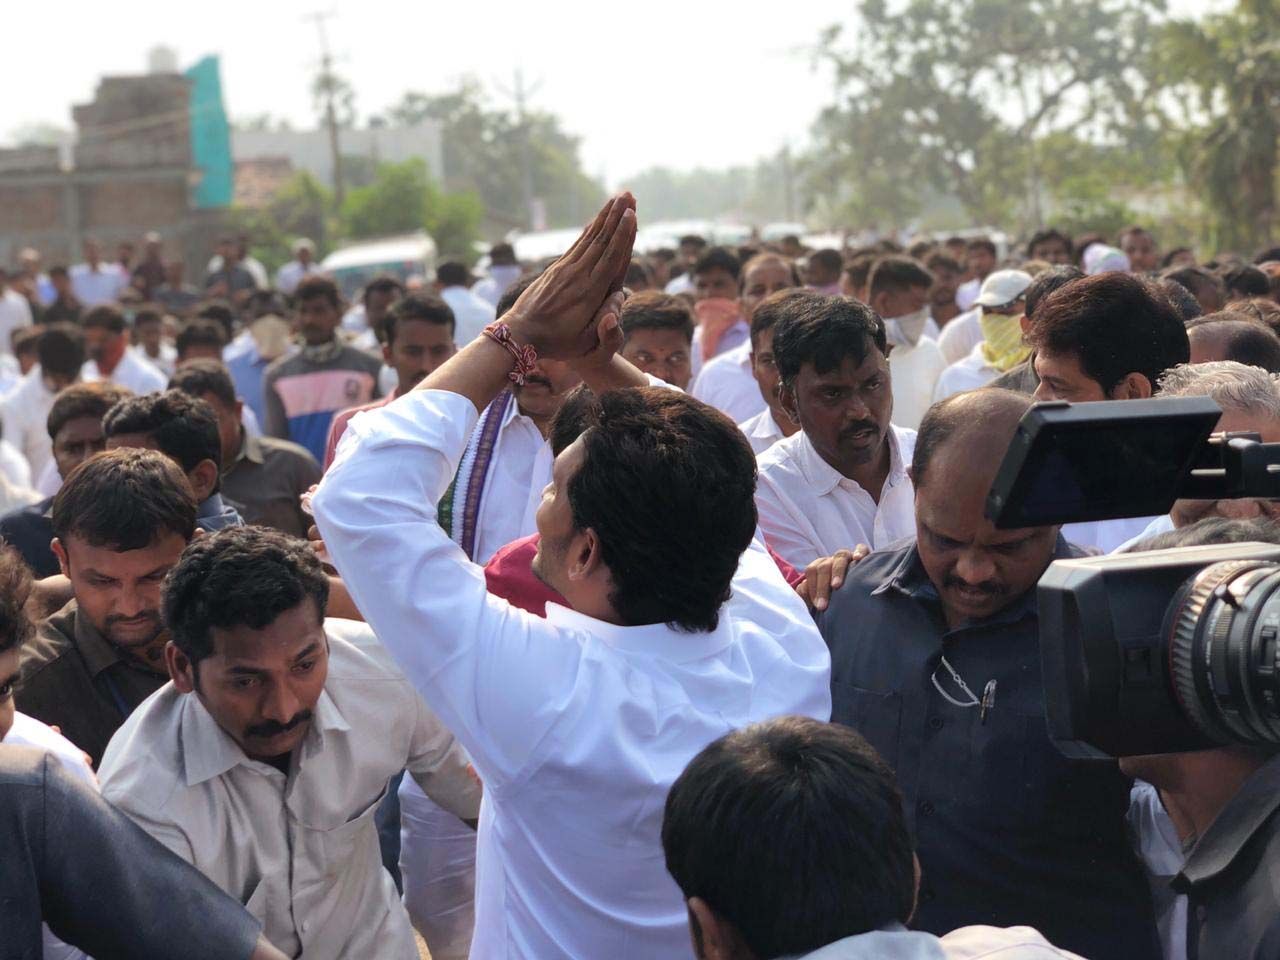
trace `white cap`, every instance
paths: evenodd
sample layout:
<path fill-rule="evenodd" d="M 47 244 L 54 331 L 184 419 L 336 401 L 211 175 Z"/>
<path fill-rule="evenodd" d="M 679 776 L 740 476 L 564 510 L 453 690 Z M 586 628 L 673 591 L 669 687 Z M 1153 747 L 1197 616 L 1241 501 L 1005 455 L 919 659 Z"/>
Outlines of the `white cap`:
<path fill-rule="evenodd" d="M 1002 270 L 992 272 L 982 283 L 976 304 L 985 307 L 996 307 L 1011 303 L 1021 298 L 1032 282 L 1032 275 L 1020 270 Z"/>
<path fill-rule="evenodd" d="M 1083 257 L 1084 274 L 1091 276 L 1108 272 L 1128 272 L 1130 268 L 1130 262 L 1128 256 L 1118 249 L 1101 243 L 1093 243 L 1085 251 Z"/>
<path fill-rule="evenodd" d="M 292 250 L 295 254 L 301 250 L 305 249 L 309 252 L 314 253 L 315 249 L 314 243 L 309 238 L 303 237 L 295 240 L 292 246 Z"/>

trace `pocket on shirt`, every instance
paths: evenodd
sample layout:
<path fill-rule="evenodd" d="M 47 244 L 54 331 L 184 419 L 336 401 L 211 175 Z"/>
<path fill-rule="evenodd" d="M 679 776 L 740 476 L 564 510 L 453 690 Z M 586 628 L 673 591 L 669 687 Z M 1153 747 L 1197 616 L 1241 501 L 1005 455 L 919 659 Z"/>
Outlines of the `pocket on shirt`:
<path fill-rule="evenodd" d="M 832 683 L 832 721 L 854 728 L 871 744 L 890 767 L 895 769 L 898 760 L 902 705 L 901 694 L 891 691 L 873 691 L 838 681 Z"/>
<path fill-rule="evenodd" d="M 370 855 L 370 851 L 380 860 L 375 819 L 376 811 L 389 792 L 386 785 L 374 800 L 352 816 L 346 823 L 322 832 L 321 843 L 324 854 L 324 874 L 337 877 L 350 866 L 354 859 Z M 367 848 L 361 854 L 360 845 Z"/>

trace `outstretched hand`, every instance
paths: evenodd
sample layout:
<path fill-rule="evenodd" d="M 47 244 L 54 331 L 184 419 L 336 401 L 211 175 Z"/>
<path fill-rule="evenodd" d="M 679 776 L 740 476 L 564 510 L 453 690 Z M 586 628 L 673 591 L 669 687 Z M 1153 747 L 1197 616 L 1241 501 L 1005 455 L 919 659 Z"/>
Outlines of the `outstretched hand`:
<path fill-rule="evenodd" d="M 541 357 L 570 360 L 586 357 L 599 347 L 601 333 L 613 338 L 614 328 L 603 329 L 610 316 L 617 325 L 617 310 L 610 311 L 605 301 L 621 291 L 637 230 L 635 199 L 627 192 L 610 199 L 570 249 L 533 282 L 504 317 L 516 342 L 532 345 Z"/>

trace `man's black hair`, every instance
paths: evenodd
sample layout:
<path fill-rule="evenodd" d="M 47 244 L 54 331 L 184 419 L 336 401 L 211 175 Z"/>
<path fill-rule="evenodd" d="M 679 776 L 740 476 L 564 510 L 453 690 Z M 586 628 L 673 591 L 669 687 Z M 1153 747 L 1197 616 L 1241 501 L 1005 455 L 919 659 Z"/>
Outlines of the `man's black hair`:
<path fill-rule="evenodd" d="M 60 264 L 50 267 L 47 274 L 51 277 L 69 277 L 69 270 L 67 266 Z"/>
<path fill-rule="evenodd" d="M 32 588 L 32 574 L 19 551 L 12 547 L 4 546 L 0 548 L 0 653 L 19 647 L 34 634 L 34 627 L 26 611 L 26 604 Z"/>
<path fill-rule="evenodd" d="M 789 299 L 781 307 L 781 315 L 774 331 L 773 348 L 775 361 L 783 384 L 791 386 L 804 364 L 812 364 L 819 375 L 837 368 L 849 356 L 861 366 L 869 352 L 868 341 L 883 355 L 888 356 L 887 334 L 883 320 L 867 305 L 848 297 L 823 295 L 811 292 L 806 296 Z"/>
<path fill-rule="evenodd" d="M 579 384 L 567 393 L 552 419 L 548 434 L 548 438 L 553 456 L 557 457 L 581 435 L 593 422 L 597 402 L 595 394 L 584 384 Z"/>
<path fill-rule="evenodd" d="M 507 242 L 499 242 L 491 247 L 489 254 L 491 264 L 496 265 L 504 265 L 509 266 L 518 264 L 515 251 L 513 245 Z"/>
<path fill-rule="evenodd" d="M 807 257 L 810 268 L 818 267 L 823 276 L 831 278 L 831 282 L 838 281 L 844 266 L 844 258 L 840 251 L 832 248 L 826 248 L 815 251 Z"/>
<path fill-rule="evenodd" d="M 1188 247 L 1175 247 L 1167 252 L 1161 259 L 1161 266 L 1166 269 L 1172 267 L 1176 259 L 1183 254 L 1190 254 L 1194 257 L 1194 251 Z"/>
<path fill-rule="evenodd" d="M 1185 324 L 1203 315 L 1204 311 L 1199 302 L 1192 292 L 1179 282 L 1169 278 L 1160 278 L 1153 281 L 1169 300 Z"/>
<path fill-rule="evenodd" d="M 1035 276 L 1023 295 L 1025 302 L 1025 315 L 1031 319 L 1035 311 L 1041 301 L 1050 294 L 1071 282 L 1084 277 L 1084 273 L 1078 268 L 1068 264 L 1054 266 L 1042 271 Z"/>
<path fill-rule="evenodd" d="M 908 256 L 892 255 L 876 260 L 871 269 L 868 280 L 868 298 L 872 298 L 877 294 L 883 292 L 898 292 L 920 287 L 927 288 L 933 285 L 935 277 L 917 260 Z"/>
<path fill-rule="evenodd" d="M 158 325 L 163 323 L 163 316 L 160 310 L 150 307 L 145 307 L 135 312 L 133 319 L 133 326 L 135 330 L 142 326 Z"/>
<path fill-rule="evenodd" d="M 871 270 L 881 255 L 877 252 L 866 251 L 853 254 L 846 262 L 844 274 L 854 288 L 866 288 Z"/>
<path fill-rule="evenodd" d="M 471 273 L 466 265 L 458 261 L 446 261 L 437 267 L 436 276 L 438 283 L 443 287 L 460 286 L 469 287 L 471 283 Z"/>
<path fill-rule="evenodd" d="M 1037 307 L 1035 320 L 1025 338 L 1034 350 L 1076 358 L 1083 372 L 1108 393 L 1130 373 L 1142 373 L 1154 388 L 1164 370 L 1189 361 L 1189 344 L 1182 319 L 1163 293 L 1136 277 L 1121 272 L 1110 272 L 1075 280 L 1051 294 Z"/>
<path fill-rule="evenodd" d="M 202 399 L 207 395 L 212 395 L 228 409 L 234 410 L 238 399 L 234 383 L 228 370 L 222 362 L 211 359 L 199 359 L 188 362 L 176 370 L 168 385 L 170 390 L 177 390 L 189 396 Z"/>
<path fill-rule="evenodd" d="M 648 266 L 642 260 L 632 259 L 628 267 L 623 286 L 634 289 L 637 284 L 643 284 L 647 287 L 652 284 L 652 274 Z"/>
<path fill-rule="evenodd" d="M 1208 516 L 1184 527 L 1154 535 L 1127 548 L 1124 552 L 1144 552 L 1185 547 L 1220 545 L 1254 542 L 1280 544 L 1280 525 L 1274 519 L 1258 517 L 1245 519 L 1236 519 Z"/>
<path fill-rule="evenodd" d="M 1280 262 L 1280 246 L 1272 246 L 1260 250 L 1254 257 L 1252 262 L 1256 265 L 1271 262 Z"/>
<path fill-rule="evenodd" d="M 239 627 L 262 630 L 309 598 L 314 604 L 318 619 L 323 620 L 329 596 L 329 581 L 317 556 L 305 541 L 262 526 L 229 527 L 215 534 L 195 539 L 166 577 L 162 589 L 162 616 L 174 643 L 195 666 L 213 652 L 212 630 Z"/>
<path fill-rule="evenodd" d="M 757 520 L 755 506 L 756 462 L 748 441 L 727 416 L 679 391 L 649 387 L 611 391 L 597 398 L 590 428 L 583 436 L 585 460 L 566 486 L 575 530 L 594 529 L 614 585 L 609 600 L 625 625 L 664 623 L 688 633 L 715 629 L 741 556 L 752 540 Z"/>
<path fill-rule="evenodd" d="M 867 741 L 852 728 L 792 715 L 754 724 L 720 737 L 696 755 L 672 785 L 666 800 L 661 836 L 667 869 L 687 900 L 697 896 L 732 925 L 758 960 L 809 954 L 827 944 L 910 920 L 916 896 L 913 848 L 894 774 Z"/>
<path fill-rule="evenodd" d="M 678 331 L 688 342 L 692 342 L 694 325 L 692 313 L 684 299 L 660 292 L 647 291 L 628 298 L 621 311 L 619 321 L 624 335 L 629 338 L 634 331 L 648 329 L 668 329 Z"/>
<path fill-rule="evenodd" d="M 692 271 L 695 276 L 715 270 L 722 270 L 730 274 L 736 280 L 740 277 L 741 263 L 735 254 L 723 247 L 712 247 L 700 256 L 696 262 Z"/>
<path fill-rule="evenodd" d="M 680 236 L 677 243 L 679 247 L 691 246 L 699 249 L 703 249 L 707 247 L 708 243 L 706 239 L 699 235 L 691 234 Z"/>
<path fill-rule="evenodd" d="M 996 245 L 990 239 L 983 237 L 969 239 L 966 244 L 966 251 L 985 250 L 993 257 L 998 256 Z"/>
<path fill-rule="evenodd" d="M 538 274 L 531 273 L 523 276 L 503 293 L 496 306 L 496 317 L 501 318 L 511 309 L 519 298 L 537 278 Z"/>
<path fill-rule="evenodd" d="M 760 336 L 764 333 L 775 329 L 780 321 L 793 309 L 795 302 L 804 301 L 820 295 L 809 289 L 797 287 L 776 291 L 769 295 L 758 304 L 752 316 L 750 327 L 750 338 L 753 348 L 757 345 Z"/>
<path fill-rule="evenodd" d="M 366 284 L 362 292 L 361 302 L 367 305 L 371 295 L 377 293 L 383 294 L 390 293 L 403 297 L 405 290 L 403 283 L 395 277 L 388 274 L 381 274 L 376 276 Z"/>
<path fill-rule="evenodd" d="M 455 334 L 456 326 L 455 316 L 449 305 L 441 298 L 432 294 L 420 292 L 414 292 L 403 297 L 392 304 L 383 320 L 383 331 L 385 343 L 389 345 L 393 344 L 400 325 L 410 321 L 423 321 L 447 327 L 451 337 Z"/>
<path fill-rule="evenodd" d="M 90 309 L 84 316 L 82 320 L 82 326 L 106 329 L 113 334 L 120 334 L 124 332 L 127 326 L 126 318 L 118 307 L 108 304 L 101 304 Z"/>
<path fill-rule="evenodd" d="M 52 441 L 70 420 L 89 418 L 101 421 L 107 412 L 119 403 L 133 395 L 130 390 L 105 381 L 90 383 L 78 383 L 65 388 L 56 396 L 46 420 L 47 432 Z"/>
<path fill-rule="evenodd" d="M 1210 289 L 1217 295 L 1217 299 L 1221 302 L 1225 302 L 1226 296 L 1225 284 L 1220 276 L 1200 266 L 1193 265 L 1166 270 L 1162 275 L 1162 279 L 1171 280 L 1183 286 L 1194 296 L 1198 299 L 1203 291 Z"/>
<path fill-rule="evenodd" d="M 178 463 L 187 474 L 203 461 L 208 460 L 221 467 L 221 445 L 215 411 L 207 402 L 190 396 L 180 390 L 171 389 L 164 392 L 133 397 L 120 402 L 103 417 L 103 428 L 107 439 L 120 435 L 134 434 L 149 436 L 160 451 Z"/>
<path fill-rule="evenodd" d="M 37 358 L 43 372 L 68 377 L 78 377 L 86 357 L 84 336 L 79 327 L 72 323 L 60 322 L 48 325 L 42 328 L 36 347 Z"/>
<path fill-rule="evenodd" d="M 207 347 L 221 351 L 227 342 L 224 328 L 216 320 L 196 318 L 189 321 L 182 326 L 176 338 L 175 345 L 177 356 L 180 360 L 185 358 L 190 350 L 199 347 Z"/>
<path fill-rule="evenodd" d="M 294 299 L 299 303 L 308 300 L 322 298 L 328 301 L 335 309 L 341 307 L 341 295 L 335 282 L 329 277 L 319 274 L 306 275 L 296 287 L 294 293 Z"/>
<path fill-rule="evenodd" d="M 223 331 L 226 341 L 230 341 L 235 327 L 236 313 L 228 301 L 220 299 L 212 299 L 199 303 L 192 316 L 192 322 L 199 320 L 206 320 L 213 321 L 220 325 Z M 267 291 L 256 291 L 251 297 L 256 295 Z"/>
<path fill-rule="evenodd" d="M 925 261 L 925 267 L 932 273 L 946 271 L 955 274 L 963 273 L 964 267 L 948 254 L 940 252 L 933 252 Z"/>
<path fill-rule="evenodd" d="M 1237 264 L 1226 268 L 1220 273 L 1225 287 L 1228 300 L 1248 299 L 1257 296 L 1266 297 L 1270 295 L 1270 281 L 1266 274 L 1256 266 L 1245 264 Z"/>
<path fill-rule="evenodd" d="M 156 451 L 136 449 L 118 449 L 97 454 L 77 466 L 65 480 L 52 504 L 52 528 L 54 535 L 64 543 L 73 536 L 93 546 L 120 552 L 144 549 L 166 534 L 175 534 L 189 541 L 193 537 L 196 526 L 197 503 L 187 478 L 170 457 Z"/>
<path fill-rule="evenodd" d="M 1270 373 L 1280 373 L 1280 337 L 1270 328 L 1262 323 L 1241 318 L 1229 312 L 1221 312 L 1198 318 L 1187 325 L 1188 331 L 1218 339 L 1225 355 L 1221 359 L 1234 361 L 1247 365 L 1261 368 Z"/>
<path fill-rule="evenodd" d="M 1054 228 L 1037 230 L 1029 239 L 1026 246 L 1026 255 L 1029 259 L 1034 256 L 1033 252 L 1036 247 L 1044 243 L 1056 240 L 1062 242 L 1069 257 L 1073 252 L 1073 246 L 1071 238 L 1064 233 Z"/>

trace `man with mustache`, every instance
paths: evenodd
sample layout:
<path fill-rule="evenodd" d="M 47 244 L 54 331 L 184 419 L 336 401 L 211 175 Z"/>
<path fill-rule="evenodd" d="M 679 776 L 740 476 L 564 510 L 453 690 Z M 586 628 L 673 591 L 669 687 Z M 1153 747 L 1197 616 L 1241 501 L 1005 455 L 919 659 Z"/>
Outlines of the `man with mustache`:
<path fill-rule="evenodd" d="M 96 455 L 72 471 L 52 503 L 53 550 L 74 594 L 71 602 L 39 624 L 36 638 L 24 646 L 21 659 L 22 684 L 16 701 L 19 710 L 47 724 L 59 726 L 65 736 L 99 763 L 112 735 L 134 709 L 168 680 L 162 656 L 167 639 L 160 616 L 160 583 L 195 533 L 197 504 L 188 481 L 176 463 L 157 451 L 126 449 Z"/>
<path fill-rule="evenodd" d="M 833 721 L 851 726 L 867 738 L 897 775 L 922 871 L 915 927 L 940 935 L 965 925 L 1032 926 L 1064 949 L 1090 957 L 1158 957 L 1149 891 L 1126 836 L 1129 783 L 1113 762 L 1068 760 L 1048 738 L 1041 676 L 1035 585 L 1051 560 L 1080 555 L 1054 528 L 996 529 L 984 514 L 985 499 L 1018 423 L 1032 401 L 1024 395 L 988 387 L 934 404 L 921 423 L 912 458 L 916 539 L 872 554 L 849 571 L 817 623 L 832 652 Z"/>
<path fill-rule="evenodd" d="M 456 352 L 454 340 L 456 323 L 453 311 L 445 301 L 433 294 L 414 293 L 397 300 L 382 318 L 383 341 L 382 350 L 385 363 L 395 371 L 398 385 L 392 395 L 380 400 L 347 409 L 335 415 L 329 431 L 323 465 L 326 469 L 332 462 L 338 445 L 352 417 L 361 412 L 381 407 L 407 392 Z"/>
<path fill-rule="evenodd" d="M 912 486 L 906 470 L 915 442 L 915 432 L 891 425 L 893 398 L 885 322 L 866 305 L 849 298 L 802 291 L 776 303 L 781 315 L 773 334 L 773 356 L 781 382 L 780 403 L 787 415 L 801 426 L 801 432 L 779 441 L 758 457 L 759 480 L 756 497 L 760 526 L 769 545 L 793 567 L 803 570 L 813 561 L 863 543 L 880 549 L 912 533 Z"/>
<path fill-rule="evenodd" d="M 322 960 L 359 957 L 416 960 L 417 952 L 407 913 L 381 860 L 374 817 L 392 777 L 405 768 L 438 804 L 470 822 L 479 814 L 480 785 L 467 769 L 467 757 L 363 624 L 325 618 L 330 582 L 307 542 L 266 528 L 240 527 L 194 541 L 164 581 L 162 607 L 171 638 L 163 653 L 171 682 L 138 709 L 112 740 L 100 769 L 103 795 L 149 834 L 239 900 L 262 924 L 266 937 L 290 955 Z"/>

